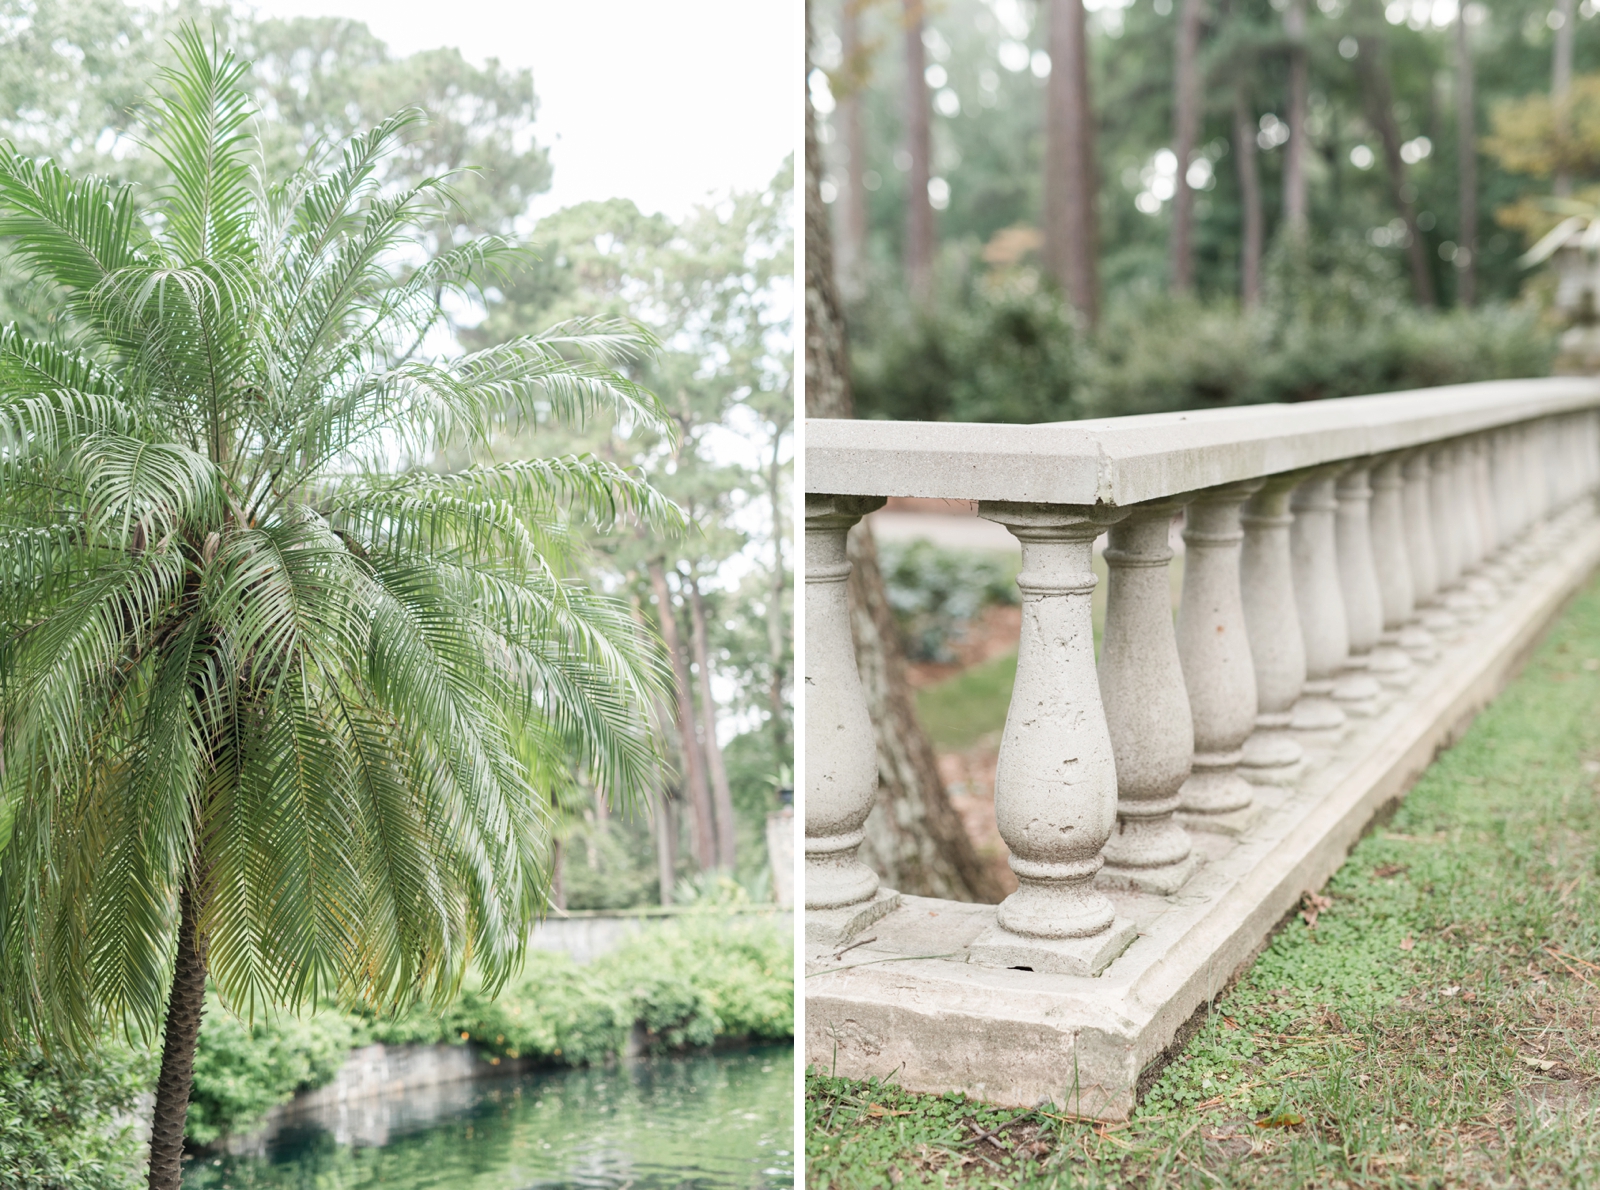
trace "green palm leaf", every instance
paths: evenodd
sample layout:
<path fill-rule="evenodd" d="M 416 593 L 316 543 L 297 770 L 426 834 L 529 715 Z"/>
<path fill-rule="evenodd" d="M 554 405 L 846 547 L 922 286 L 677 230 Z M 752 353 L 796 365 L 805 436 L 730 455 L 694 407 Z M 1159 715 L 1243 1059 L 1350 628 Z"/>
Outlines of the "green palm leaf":
<path fill-rule="evenodd" d="M 396 1007 L 419 995 L 446 996 L 474 963 L 491 987 L 515 970 L 548 893 L 550 792 L 583 768 L 619 797 L 644 796 L 657 779 L 658 749 L 645 710 L 671 680 L 657 643 L 643 641 L 626 607 L 582 583 L 583 528 L 633 522 L 665 534 L 683 530 L 683 514 L 631 469 L 585 455 L 481 465 L 453 475 L 393 468 L 396 455 L 423 460 L 462 440 L 487 445 L 502 427 L 612 415 L 665 432 L 663 408 L 624 371 L 656 344 L 632 324 L 585 321 L 450 360 L 421 359 L 413 348 L 439 320 L 438 294 L 483 285 L 526 256 L 526 247 L 500 238 L 457 247 L 407 271 L 392 263 L 449 198 L 448 178 L 389 194 L 379 184 L 381 165 L 421 116 L 403 111 L 281 181 L 253 176 L 244 63 L 188 27 L 155 105 L 153 147 L 170 176 L 146 214 L 127 191 L 0 149 L 0 232 L 33 282 L 68 298 L 62 343 L 39 343 L 0 329 L 0 1032 L 83 1044 L 111 1023 L 148 1035 L 168 1016 L 181 903 L 195 904 L 211 977 L 226 1003 L 248 1012 L 335 996 Z"/>

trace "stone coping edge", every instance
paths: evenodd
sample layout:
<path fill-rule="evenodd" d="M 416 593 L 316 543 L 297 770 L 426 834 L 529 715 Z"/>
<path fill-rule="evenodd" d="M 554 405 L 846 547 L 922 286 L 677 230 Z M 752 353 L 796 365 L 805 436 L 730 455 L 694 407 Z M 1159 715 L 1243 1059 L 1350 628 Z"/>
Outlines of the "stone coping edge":
<path fill-rule="evenodd" d="M 1490 381 L 1389 394 L 1038 424 L 911 422 L 846 419 L 805 420 L 805 491 L 817 495 L 891 496 L 1118 507 L 1331 462 L 1424 446 L 1479 432 L 1600 406 L 1600 380 L 1586 377 L 1553 377 L 1510 381 Z"/>

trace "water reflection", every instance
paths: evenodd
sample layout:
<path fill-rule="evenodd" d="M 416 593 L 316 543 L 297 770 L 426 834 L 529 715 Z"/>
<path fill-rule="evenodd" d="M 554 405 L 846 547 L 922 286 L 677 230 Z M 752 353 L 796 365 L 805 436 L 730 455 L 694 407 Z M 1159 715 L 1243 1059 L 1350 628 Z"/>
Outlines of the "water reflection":
<path fill-rule="evenodd" d="M 265 1142 L 259 1155 L 220 1157 L 191 1164 L 184 1177 L 185 1190 L 349 1190 L 353 1188 L 481 1190 L 771 1190 L 793 1186 L 793 1048 L 768 1046 L 711 1055 L 629 1062 L 610 1068 L 540 1073 L 438 1087 L 399 1099 L 326 1109 L 321 1118 L 297 1123 Z"/>

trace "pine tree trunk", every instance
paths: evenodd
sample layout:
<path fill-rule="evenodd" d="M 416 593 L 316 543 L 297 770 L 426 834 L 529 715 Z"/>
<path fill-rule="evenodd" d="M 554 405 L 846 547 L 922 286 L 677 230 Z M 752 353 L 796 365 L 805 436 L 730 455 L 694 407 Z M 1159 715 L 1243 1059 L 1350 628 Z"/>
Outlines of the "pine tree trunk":
<path fill-rule="evenodd" d="M 826 208 L 820 197 L 821 163 L 815 136 L 815 115 L 807 89 L 805 103 L 804 160 L 805 182 L 804 230 L 805 237 L 804 364 L 806 416 L 852 417 L 853 406 L 849 384 L 849 365 L 842 305 L 836 285 L 832 241 Z M 811 5 L 807 0 L 807 75 L 810 71 Z"/>
<path fill-rule="evenodd" d="M 1400 133 L 1394 115 L 1391 80 L 1381 40 L 1371 35 L 1358 37 L 1357 65 L 1363 81 L 1368 123 L 1379 132 L 1385 165 L 1396 205 L 1407 231 L 1407 252 L 1411 275 L 1414 300 L 1421 306 L 1430 307 L 1435 304 L 1434 286 L 1425 243 L 1417 221 L 1414 197 L 1406 179 L 1405 165 L 1400 153 L 1401 145 Z"/>
<path fill-rule="evenodd" d="M 691 618 L 691 640 L 697 670 L 697 686 L 701 707 L 702 744 L 709 774 L 717 836 L 717 852 L 718 866 L 730 872 L 736 869 L 736 828 L 730 787 L 717 738 L 715 705 L 712 699 L 706 622 L 702 596 L 696 579 L 691 576 L 687 581 Z"/>
<path fill-rule="evenodd" d="M 1048 49 L 1053 64 L 1047 88 L 1045 207 L 1045 253 L 1047 266 L 1087 325 L 1092 327 L 1098 318 L 1097 235 L 1095 200 L 1097 191 L 1093 118 L 1087 67 L 1085 15 L 1082 0 L 1052 0 Z"/>
<path fill-rule="evenodd" d="M 180 892 L 180 920 L 175 964 L 165 1024 L 162 1058 L 157 1084 L 150 1144 L 149 1190 L 180 1190 L 186 1116 L 192 1087 L 194 1059 L 203 1012 L 209 943 L 199 924 L 205 908 L 198 875 L 190 874 Z"/>
<path fill-rule="evenodd" d="M 861 93 L 865 82 L 866 55 L 860 39 L 860 16 L 864 0 L 843 0 L 840 16 L 842 52 L 841 85 L 837 96 L 838 124 L 843 134 L 847 165 L 840 205 L 838 267 L 840 289 L 852 300 L 861 295 L 867 235 L 866 144 L 862 115 Z"/>
<path fill-rule="evenodd" d="M 673 904 L 673 887 L 675 883 L 678 846 L 675 799 L 664 783 L 653 790 L 652 809 L 652 824 L 657 856 L 659 895 L 660 903 L 665 906 Z M 652 727 L 660 734 L 664 743 L 670 745 L 670 734 L 664 729 L 672 715 L 658 699 L 652 697 L 650 706 Z M 636 593 L 630 592 L 631 614 L 641 640 L 649 641 L 650 636 L 641 601 Z"/>
<path fill-rule="evenodd" d="M 1456 20 L 1457 75 L 1456 84 L 1458 131 L 1458 219 L 1456 271 L 1458 303 L 1471 308 L 1475 303 L 1475 282 L 1477 239 L 1477 180 L 1474 71 L 1464 5 Z"/>
<path fill-rule="evenodd" d="M 713 869 L 717 863 L 716 840 L 712 803 L 697 737 L 695 716 L 687 660 L 681 645 L 676 616 L 666 579 L 663 559 L 655 559 L 646 564 L 658 607 L 658 620 L 663 641 L 671 657 L 675 678 L 677 709 L 676 725 L 681 747 L 685 780 L 693 812 L 694 834 L 693 845 L 697 863 L 702 870 Z"/>
<path fill-rule="evenodd" d="M 927 298 L 931 290 L 934 247 L 934 215 L 928 191 L 931 174 L 930 114 L 925 76 L 924 21 L 924 0 L 903 0 L 905 79 L 905 134 L 910 163 L 907 181 L 905 266 L 908 288 L 915 299 Z"/>
<path fill-rule="evenodd" d="M 1564 142 L 1570 130 L 1570 118 L 1567 108 L 1572 76 L 1575 17 L 1573 0 L 1557 0 L 1557 11 L 1563 19 L 1556 32 L 1554 43 L 1552 77 L 1552 100 L 1556 110 L 1558 136 Z M 1558 169 L 1554 178 L 1554 194 L 1565 198 L 1571 192 L 1571 176 L 1564 167 Z"/>
<path fill-rule="evenodd" d="M 858 667 L 875 728 L 880 779 L 878 799 L 866 824 L 861 858 L 893 888 L 903 892 L 957 900 L 1000 901 L 1006 893 L 991 869 L 980 859 L 944 787 L 933 747 L 917 717 L 897 624 L 886 593 L 870 525 L 862 524 L 851 532 L 848 543 L 852 569 L 848 584 Z"/>
<path fill-rule="evenodd" d="M 1234 156 L 1240 187 L 1243 212 L 1241 255 L 1241 301 L 1246 308 L 1258 304 L 1260 288 L 1260 266 L 1264 237 L 1264 225 L 1260 183 L 1256 153 L 1256 124 L 1245 88 L 1241 83 L 1235 90 L 1233 122 Z"/>
<path fill-rule="evenodd" d="M 1170 274 L 1172 290 L 1179 293 L 1191 291 L 1193 283 L 1193 223 L 1194 193 L 1188 183 L 1187 174 L 1198 136 L 1203 100 L 1198 58 L 1201 21 L 1204 0 L 1181 0 L 1175 47 L 1174 148 L 1177 161 L 1177 172 L 1172 219 L 1170 249 Z"/>
<path fill-rule="evenodd" d="M 782 608 L 786 577 L 783 561 L 783 545 L 786 527 L 783 508 L 780 455 L 782 431 L 775 426 L 771 455 L 768 468 L 768 489 L 773 521 L 773 567 L 768 597 L 767 627 L 769 655 L 768 695 L 775 763 L 778 769 L 792 768 L 792 746 L 786 727 L 787 706 L 783 696 L 785 680 L 789 674 L 790 642 L 794 636 Z"/>
<path fill-rule="evenodd" d="M 552 838 L 551 847 L 551 880 L 550 903 L 554 908 L 565 911 L 567 904 L 564 882 L 565 868 L 565 848 L 560 838 Z"/>
<path fill-rule="evenodd" d="M 665 789 L 657 793 L 654 806 L 659 892 L 659 901 L 664 907 L 673 904 L 673 893 L 676 877 L 676 861 L 678 850 L 677 828 L 673 800 Z"/>
<path fill-rule="evenodd" d="M 849 584 L 857 660 L 877 738 L 880 758 L 879 800 L 868 823 L 864 857 L 892 887 L 910 893 L 985 900 L 1000 900 L 1001 890 L 978 859 L 940 780 L 931 746 L 916 719 L 899 646 L 868 526 L 862 525 L 851 533 L 851 556 L 857 562 Z M 853 417 L 848 367 L 847 338 L 833 272 L 833 258 L 815 151 L 814 116 L 808 97 L 806 106 L 805 281 L 805 346 L 806 412 L 809 417 Z"/>
<path fill-rule="evenodd" d="M 1307 129 L 1308 91 L 1308 57 L 1305 43 L 1307 22 L 1305 0 L 1289 0 L 1284 17 L 1284 31 L 1289 44 L 1289 86 L 1288 119 L 1289 135 L 1283 169 L 1284 204 L 1284 224 L 1291 236 L 1298 239 L 1303 238 L 1308 226 L 1308 197 L 1306 168 L 1309 146 Z"/>

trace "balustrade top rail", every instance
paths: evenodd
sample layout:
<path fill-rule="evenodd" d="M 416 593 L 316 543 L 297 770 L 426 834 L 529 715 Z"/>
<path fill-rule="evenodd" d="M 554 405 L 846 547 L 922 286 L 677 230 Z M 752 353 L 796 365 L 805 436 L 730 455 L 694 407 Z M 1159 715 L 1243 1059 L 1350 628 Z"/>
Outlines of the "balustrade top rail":
<path fill-rule="evenodd" d="M 1014 424 L 807 419 L 804 488 L 815 494 L 916 497 L 1118 507 L 1346 459 L 1396 451 L 1534 419 L 1600 406 L 1600 378 L 1555 377 L 1541 379 L 1485 382 L 1371 396 L 1026 425 Z"/>

